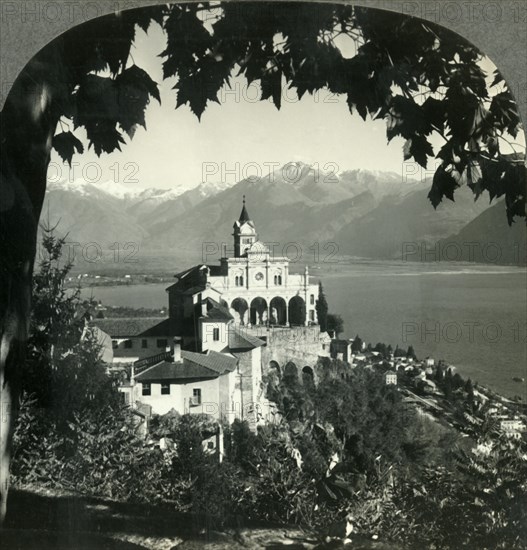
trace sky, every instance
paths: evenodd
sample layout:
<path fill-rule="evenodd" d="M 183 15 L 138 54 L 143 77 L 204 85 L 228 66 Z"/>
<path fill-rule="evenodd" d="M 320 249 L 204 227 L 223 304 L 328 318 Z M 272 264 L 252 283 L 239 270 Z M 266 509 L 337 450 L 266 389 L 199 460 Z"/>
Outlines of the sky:
<path fill-rule="evenodd" d="M 187 105 L 175 109 L 177 93 L 173 88 L 176 79 L 162 80 L 162 59 L 158 56 L 165 46 L 165 37 L 159 26 L 152 25 L 147 34 L 138 30 L 132 53 L 133 62 L 148 72 L 160 87 L 161 105 L 153 99 L 146 111 L 146 131 L 140 126 L 132 139 L 118 151 L 98 157 L 92 149 L 74 157 L 74 166 L 70 169 L 53 150 L 48 176 L 49 181 L 73 181 L 83 179 L 92 182 L 114 181 L 136 191 L 147 188 L 191 188 L 203 182 L 234 183 L 249 176 L 265 176 L 269 171 L 292 161 L 303 161 L 323 171 L 338 172 L 351 169 L 390 171 L 417 179 L 430 177 L 434 167 L 429 165 L 428 172 L 412 163 L 404 163 L 402 155 L 403 139 L 397 137 L 387 144 L 385 120 L 362 120 L 358 114 L 350 115 L 345 96 L 337 96 L 323 90 L 313 97 L 307 94 L 299 101 L 292 90 L 284 93 L 280 112 L 270 101 L 259 101 L 259 84 L 247 85 L 244 77 L 232 78 L 230 90 L 227 86 L 219 94 L 220 104 L 210 103 L 199 121 Z M 340 46 L 345 57 L 352 54 L 349 42 Z M 83 129 L 76 129 L 74 134 L 87 144 Z"/>

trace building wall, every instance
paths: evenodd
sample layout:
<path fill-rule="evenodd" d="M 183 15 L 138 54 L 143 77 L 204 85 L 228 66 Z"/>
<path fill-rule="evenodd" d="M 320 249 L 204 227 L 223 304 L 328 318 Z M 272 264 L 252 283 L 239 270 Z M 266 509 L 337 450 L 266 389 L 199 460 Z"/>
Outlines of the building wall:
<path fill-rule="evenodd" d="M 231 313 L 238 324 L 240 321 L 238 315 L 231 306 L 233 302 L 236 298 L 241 298 L 245 300 L 250 308 L 253 299 L 260 297 L 266 300 L 268 311 L 272 299 L 278 297 L 285 299 L 287 309 L 291 299 L 296 296 L 300 296 L 304 301 L 306 308 L 306 322 L 317 323 L 317 318 L 315 306 L 318 299 L 318 285 L 309 285 L 307 288 L 301 287 L 286 288 L 272 285 L 268 288 L 264 287 L 248 289 L 235 287 L 224 291 L 221 298 L 228 303 Z M 247 324 L 249 319 L 249 312 L 247 311 L 243 324 Z"/>
<path fill-rule="evenodd" d="M 314 366 L 320 357 L 330 357 L 330 352 L 329 347 L 326 343 L 326 349 L 322 348 L 323 335 L 321 339 L 320 327 L 317 325 L 307 327 L 277 328 L 264 330 L 262 329 L 250 332 L 257 336 L 266 337 L 267 344 L 262 350 L 262 369 L 264 374 L 268 374 L 271 361 L 275 361 L 279 366 L 282 371 L 286 363 L 293 362 L 297 366 L 299 377 L 304 366 Z"/>
<path fill-rule="evenodd" d="M 113 347 L 113 362 L 133 362 L 140 359 L 154 355 L 161 352 L 170 350 L 170 338 L 168 337 L 149 337 L 145 338 L 139 337 L 125 338 L 113 338 L 112 341 L 117 343 L 117 347 Z M 157 339 L 167 339 L 167 346 L 161 347 L 157 347 Z M 125 343 L 128 339 L 132 342 L 132 348 L 125 348 Z M 147 347 L 143 349 L 142 344 L 143 339 L 147 341 Z"/>
<path fill-rule="evenodd" d="M 306 324 L 310 322 L 317 323 L 317 317 L 315 308 L 318 297 L 319 288 L 317 284 L 310 284 L 309 276 L 305 274 L 289 274 L 289 261 L 285 258 L 269 258 L 269 254 L 261 257 L 247 258 L 229 258 L 224 261 L 225 274 L 220 276 L 208 276 L 208 283 L 222 294 L 221 298 L 227 302 L 230 307 L 236 298 L 243 298 L 250 308 L 252 300 L 258 297 L 265 298 L 269 310 L 271 300 L 277 296 L 285 299 L 287 306 L 293 297 L 299 296 L 304 300 L 306 308 Z M 237 322 L 241 322 L 238 315 L 231 307 L 231 313 Z M 243 285 L 236 284 L 236 279 L 243 275 Z M 281 284 L 275 283 L 275 276 L 280 278 Z M 248 316 L 241 321 L 247 325 Z"/>
<path fill-rule="evenodd" d="M 172 409 L 182 414 L 196 414 L 201 413 L 208 414 L 218 420 L 227 413 L 234 420 L 234 411 L 232 416 L 229 412 L 235 410 L 233 404 L 236 398 L 236 390 L 235 385 L 236 371 L 211 380 L 204 380 L 185 383 L 170 383 L 170 395 L 161 395 L 161 382 L 151 382 L 151 396 L 142 396 L 142 382 L 137 382 L 132 391 L 134 403 L 138 401 L 146 405 L 150 405 L 154 414 L 164 415 Z M 201 389 L 201 404 L 197 406 L 191 406 L 191 400 L 194 389 Z"/>
<path fill-rule="evenodd" d="M 241 412 L 241 418 L 248 421 L 251 426 L 255 429 L 257 418 L 256 413 L 262 409 L 265 399 L 265 394 L 262 382 L 262 346 L 246 352 L 238 352 L 233 354 L 238 358 L 238 375 L 236 381 L 235 395 L 238 400 L 236 406 L 237 410 Z"/>
<path fill-rule="evenodd" d="M 153 413 L 163 415 L 173 409 L 181 414 L 185 414 L 199 407 L 190 407 L 188 396 L 192 397 L 192 388 L 201 388 L 202 392 L 202 400 L 210 401 L 215 399 L 217 395 L 217 379 L 210 381 L 201 381 L 189 384 L 170 384 L 170 395 L 161 395 L 161 383 L 151 382 L 151 396 L 146 396 L 142 395 L 142 391 L 143 383 L 136 383 L 136 390 L 137 400 L 144 404 L 151 405 Z"/>
<path fill-rule="evenodd" d="M 221 352 L 228 347 L 229 339 L 229 324 L 226 322 L 210 321 L 202 319 L 200 323 L 200 336 L 202 345 L 201 346 L 202 351 L 212 350 L 213 351 Z M 215 328 L 219 331 L 218 340 L 214 340 L 214 332 Z"/>

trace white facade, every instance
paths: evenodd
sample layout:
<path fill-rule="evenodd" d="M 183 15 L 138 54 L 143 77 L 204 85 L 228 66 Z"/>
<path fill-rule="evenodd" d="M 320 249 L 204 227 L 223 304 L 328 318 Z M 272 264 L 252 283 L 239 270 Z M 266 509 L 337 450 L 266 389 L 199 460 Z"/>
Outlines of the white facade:
<path fill-rule="evenodd" d="M 130 363 L 153 355 L 159 353 L 170 351 L 170 339 L 166 337 L 145 337 L 139 336 L 137 337 L 130 337 L 122 338 L 116 337 L 112 339 L 113 355 L 113 363 Z"/>
<path fill-rule="evenodd" d="M 247 212 L 244 201 L 242 212 L 239 220 L 234 223 L 234 256 L 221 258 L 220 274 L 207 275 L 207 283 L 221 294 L 237 324 L 248 325 L 275 325 L 284 326 L 317 324 L 316 306 L 319 288 L 317 284 L 311 284 L 307 265 L 302 274 L 290 273 L 289 258 L 274 256 L 266 244 L 258 240 L 255 226 Z M 305 314 L 300 310 L 305 309 Z"/>
<path fill-rule="evenodd" d="M 236 388 L 237 371 L 213 379 L 182 382 L 176 382 L 168 380 L 164 382 L 159 381 L 147 383 L 138 382 L 133 385 L 131 391 L 131 404 L 138 402 L 152 407 L 152 413 L 162 415 L 173 409 L 182 414 L 191 414 L 202 413 L 207 414 L 218 420 L 225 417 L 231 422 L 236 418 L 241 418 L 241 399 Z"/>

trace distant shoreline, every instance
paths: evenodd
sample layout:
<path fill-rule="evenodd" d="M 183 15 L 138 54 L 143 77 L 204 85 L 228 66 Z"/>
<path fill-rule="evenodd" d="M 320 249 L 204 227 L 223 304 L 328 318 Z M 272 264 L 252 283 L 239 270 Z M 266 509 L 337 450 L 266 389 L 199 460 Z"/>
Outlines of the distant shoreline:
<path fill-rule="evenodd" d="M 394 269 L 383 274 L 375 270 L 376 275 L 393 276 L 450 275 L 478 275 L 527 273 L 527 266 L 488 264 L 468 262 L 431 262 L 384 260 L 378 260 L 353 258 L 341 262 L 317 264 L 313 265 L 308 263 L 292 263 L 292 272 L 302 271 L 305 265 L 309 266 L 311 276 L 316 279 L 322 279 L 328 277 L 350 276 L 360 267 L 359 273 L 363 274 L 364 267 Z M 175 281 L 173 273 L 162 271 L 145 273 L 138 270 L 134 272 L 123 270 L 111 273 L 105 272 L 86 271 L 82 273 L 77 269 L 67 282 L 67 288 L 76 288 L 79 284 L 81 288 L 121 286 L 129 286 L 141 284 L 170 284 Z M 416 268 L 415 272 L 405 272 L 401 269 L 410 267 L 408 266 Z M 174 273 L 178 272 L 179 268 L 175 267 Z"/>

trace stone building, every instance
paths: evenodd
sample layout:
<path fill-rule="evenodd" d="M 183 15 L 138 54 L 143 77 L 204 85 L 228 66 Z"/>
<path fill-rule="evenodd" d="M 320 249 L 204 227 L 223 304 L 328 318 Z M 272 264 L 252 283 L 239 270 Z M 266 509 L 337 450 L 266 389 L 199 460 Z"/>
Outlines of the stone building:
<path fill-rule="evenodd" d="M 318 297 L 318 285 L 310 282 L 309 271 L 307 265 L 302 274 L 291 273 L 288 258 L 273 256 L 268 246 L 259 240 L 254 223 L 249 216 L 244 199 L 240 218 L 233 224 L 234 256 L 220 258 L 219 265 L 197 265 L 176 275 L 177 282 L 167 289 L 169 296 L 169 314 L 177 330 L 182 330 L 186 325 L 186 330 L 197 335 L 197 327 L 188 327 L 188 320 L 195 315 L 193 310 L 199 301 L 205 298 L 212 298 L 228 309 L 237 324 L 247 326 L 306 326 L 317 323 L 316 304 Z"/>
<path fill-rule="evenodd" d="M 310 282 L 308 268 L 301 274 L 290 273 L 288 258 L 272 256 L 267 245 L 258 240 L 255 226 L 248 213 L 244 200 L 240 217 L 234 224 L 234 256 L 221 258 L 218 265 L 198 264 L 176 275 L 176 282 L 167 288 L 168 300 L 168 318 L 122 319 L 96 319 L 92 323 L 112 338 L 114 361 L 131 365 L 131 376 L 120 388 L 131 407 L 149 406 L 153 413 L 164 414 L 173 409 L 181 413 L 205 413 L 218 420 L 240 418 L 248 421 L 254 428 L 268 413 L 269 406 L 265 394 L 265 375 L 276 366 L 282 365 L 284 376 L 303 375 L 314 381 L 313 367 L 320 356 L 329 356 L 330 337 L 325 333 L 320 333 L 316 312 L 318 285 Z"/>

